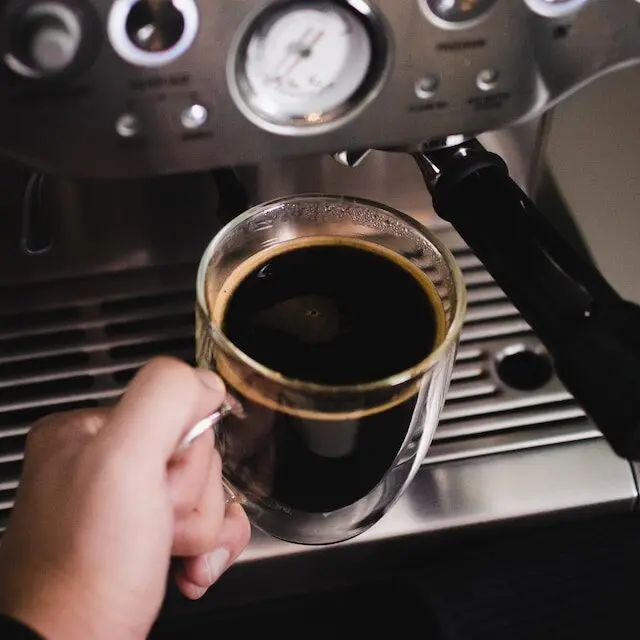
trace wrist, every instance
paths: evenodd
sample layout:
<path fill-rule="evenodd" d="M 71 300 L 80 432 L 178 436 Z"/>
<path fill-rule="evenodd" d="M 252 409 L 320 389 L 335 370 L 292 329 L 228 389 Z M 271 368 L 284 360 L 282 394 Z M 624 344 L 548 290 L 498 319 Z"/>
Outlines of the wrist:
<path fill-rule="evenodd" d="M 0 594 L 0 613 L 8 616 L 28 627 L 45 640 L 114 640 L 144 640 L 147 630 L 134 630 L 108 613 L 108 609 L 100 603 L 91 602 L 91 598 L 74 588 L 62 587 L 54 581 L 40 579 L 29 582 L 24 580 L 9 583 L 10 592 Z"/>

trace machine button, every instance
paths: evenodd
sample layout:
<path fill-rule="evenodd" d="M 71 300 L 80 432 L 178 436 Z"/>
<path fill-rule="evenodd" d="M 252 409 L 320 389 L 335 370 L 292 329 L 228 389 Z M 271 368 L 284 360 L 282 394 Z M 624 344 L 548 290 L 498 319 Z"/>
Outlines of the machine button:
<path fill-rule="evenodd" d="M 424 100 L 431 98 L 439 88 L 440 80 L 438 76 L 431 74 L 418 79 L 415 83 L 414 88 L 415 93 L 418 98 Z"/>
<path fill-rule="evenodd" d="M 180 119 L 181 123 L 185 129 L 194 130 L 204 126 L 208 120 L 209 114 L 207 108 L 200 104 L 193 104 L 183 110 L 180 115 Z"/>
<path fill-rule="evenodd" d="M 118 118 L 116 122 L 116 131 L 121 138 L 130 139 L 136 137 L 140 132 L 140 123 L 139 119 L 135 114 L 125 113 Z"/>
<path fill-rule="evenodd" d="M 481 71 L 477 76 L 476 81 L 478 88 L 484 91 L 488 91 L 494 89 L 498 82 L 500 76 L 499 71 L 493 68 L 488 68 Z"/>
<path fill-rule="evenodd" d="M 60 2 L 43 2 L 32 5 L 18 18 L 18 23 L 13 31 L 14 35 L 9 50 L 5 55 L 5 62 L 13 71 L 24 77 L 33 78 L 47 77 L 64 72 L 73 64 L 82 41 L 82 28 L 79 20 L 73 11 Z"/>

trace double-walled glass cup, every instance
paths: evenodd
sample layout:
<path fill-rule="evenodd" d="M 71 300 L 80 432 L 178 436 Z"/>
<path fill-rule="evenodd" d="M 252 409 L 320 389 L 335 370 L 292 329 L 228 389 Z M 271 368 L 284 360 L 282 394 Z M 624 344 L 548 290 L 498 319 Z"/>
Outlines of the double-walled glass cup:
<path fill-rule="evenodd" d="M 243 506 L 256 527 L 277 538 L 301 544 L 329 544 L 352 538 L 375 524 L 402 495 L 418 471 L 432 439 L 448 389 L 466 305 L 463 277 L 450 252 L 432 233 L 410 217 L 378 203 L 343 196 L 309 195 L 285 198 L 255 207 L 233 220 L 216 235 L 203 256 L 197 278 L 197 365 L 217 371 L 245 412 L 243 416 L 229 415 L 218 425 L 216 434 L 227 489 Z M 355 384 L 326 384 L 289 378 L 240 350 L 223 332 L 225 304 L 235 274 L 248 272 L 265 256 L 276 255 L 280 249 L 333 241 L 356 244 L 390 259 L 399 259 L 421 277 L 428 276 L 443 326 L 431 352 L 411 368 L 397 371 L 384 379 Z"/>

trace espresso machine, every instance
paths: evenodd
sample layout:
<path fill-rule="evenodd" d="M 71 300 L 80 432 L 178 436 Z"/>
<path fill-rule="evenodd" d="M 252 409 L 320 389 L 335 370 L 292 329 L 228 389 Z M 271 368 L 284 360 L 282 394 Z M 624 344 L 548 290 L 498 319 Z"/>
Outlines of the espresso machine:
<path fill-rule="evenodd" d="M 475 525 L 588 511 L 634 511 L 638 497 L 635 460 L 640 459 L 640 310 L 620 297 L 583 252 L 533 203 L 549 110 L 592 80 L 640 61 L 640 1 L 624 0 L 2 0 L 0 14 L 0 525 L 6 524 L 20 476 L 25 436 L 33 420 L 52 411 L 112 403 L 141 365 L 154 355 L 171 354 L 192 361 L 195 270 L 202 251 L 220 226 L 249 206 L 279 196 L 312 191 L 360 195 L 398 207 L 434 228 L 452 249 L 464 271 L 471 302 L 448 400 L 432 449 L 409 492 L 378 526 L 337 549 L 308 549 L 257 535 L 238 565 L 240 577 L 273 565 L 299 577 L 328 566 L 327 557 L 354 567 L 356 553 Z"/>

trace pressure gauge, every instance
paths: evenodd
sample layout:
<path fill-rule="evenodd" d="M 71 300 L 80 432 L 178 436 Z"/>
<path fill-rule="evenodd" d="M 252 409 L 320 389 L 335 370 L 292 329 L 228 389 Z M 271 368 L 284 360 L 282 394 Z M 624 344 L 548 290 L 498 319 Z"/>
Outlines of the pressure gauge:
<path fill-rule="evenodd" d="M 372 33 L 374 25 L 372 12 L 365 2 L 304 2 L 300 1 L 278 5 L 276 9 L 260 16 L 250 27 L 236 53 L 232 82 L 236 88 L 245 113 L 264 128 L 294 128 L 296 133 L 305 128 L 310 129 L 333 121 L 353 109 L 372 87 L 378 52 Z"/>

